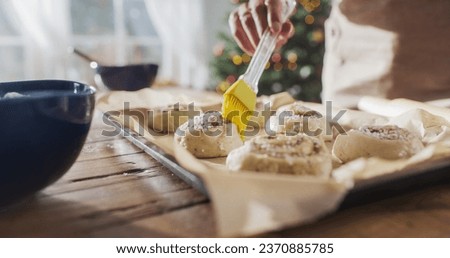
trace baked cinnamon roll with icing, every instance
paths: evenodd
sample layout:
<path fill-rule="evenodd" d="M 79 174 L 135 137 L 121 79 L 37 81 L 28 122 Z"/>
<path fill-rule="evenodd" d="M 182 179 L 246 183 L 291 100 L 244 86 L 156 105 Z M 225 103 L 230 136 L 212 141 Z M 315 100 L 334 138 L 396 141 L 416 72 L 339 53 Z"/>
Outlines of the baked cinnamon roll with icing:
<path fill-rule="evenodd" d="M 332 163 L 331 156 L 329 152 L 321 139 L 303 134 L 299 134 L 292 136 L 278 134 L 273 136 L 258 136 L 248 141 L 241 147 L 232 151 L 228 156 L 226 162 L 227 168 L 233 171 L 247 170 L 252 171 L 284 174 L 305 175 L 310 175 L 328 177 L 332 168 Z"/>
<path fill-rule="evenodd" d="M 377 157 L 390 160 L 408 158 L 421 151 L 424 147 L 419 137 L 407 130 L 394 125 L 386 125 L 384 126 L 364 126 L 357 130 L 353 129 L 344 134 L 338 135 L 333 146 L 332 153 L 343 162 L 347 162 L 362 157 Z"/>

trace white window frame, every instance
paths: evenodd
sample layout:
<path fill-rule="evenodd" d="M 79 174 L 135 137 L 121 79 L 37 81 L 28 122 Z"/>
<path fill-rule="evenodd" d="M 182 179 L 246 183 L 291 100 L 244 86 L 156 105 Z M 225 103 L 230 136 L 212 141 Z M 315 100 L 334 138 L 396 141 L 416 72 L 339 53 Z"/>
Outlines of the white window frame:
<path fill-rule="evenodd" d="M 114 41 L 115 51 L 115 59 L 116 63 L 121 64 L 127 64 L 127 50 L 131 46 L 155 47 L 161 46 L 161 40 L 156 36 L 133 36 L 127 35 L 126 29 L 125 12 L 124 6 L 125 0 L 112 0 L 114 8 L 114 35 L 100 35 L 102 36 L 88 35 L 72 34 L 73 42 L 76 45 L 83 45 L 83 43 L 88 42 L 91 44 L 109 44 Z M 70 0 L 75 1 L 77 0 Z"/>

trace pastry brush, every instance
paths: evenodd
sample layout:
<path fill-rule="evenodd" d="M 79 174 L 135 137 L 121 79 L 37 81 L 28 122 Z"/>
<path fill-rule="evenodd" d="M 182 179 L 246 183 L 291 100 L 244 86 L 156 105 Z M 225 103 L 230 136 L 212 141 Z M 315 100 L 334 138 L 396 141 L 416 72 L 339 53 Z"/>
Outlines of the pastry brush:
<path fill-rule="evenodd" d="M 268 27 L 263 34 L 252 59 L 246 71 L 224 94 L 224 100 L 222 108 L 223 117 L 227 120 L 235 124 L 238 128 L 241 138 L 243 140 L 249 118 L 252 115 L 255 108 L 258 89 L 258 83 L 268 61 L 275 48 L 278 36 L 278 34 L 273 34 Z M 293 12 L 296 5 L 296 0 L 285 0 L 282 4 L 282 18 L 281 22 L 284 23 Z"/>

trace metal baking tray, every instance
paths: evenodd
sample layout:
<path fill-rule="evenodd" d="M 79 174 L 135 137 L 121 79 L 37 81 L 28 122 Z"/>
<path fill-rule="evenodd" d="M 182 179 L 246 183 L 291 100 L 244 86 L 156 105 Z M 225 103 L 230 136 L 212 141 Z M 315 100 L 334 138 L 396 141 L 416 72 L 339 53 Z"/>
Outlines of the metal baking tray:
<path fill-rule="evenodd" d="M 422 189 L 433 185 L 440 184 L 450 183 L 450 159 L 448 158 L 418 165 L 413 168 L 409 168 L 404 170 L 389 174 L 376 177 L 356 183 L 354 187 L 350 190 L 342 202 L 339 209 L 343 209 L 384 199 L 405 193 Z M 115 127 L 121 131 L 122 136 L 151 156 L 188 184 L 195 188 L 206 196 L 208 196 L 208 191 L 200 178 L 182 167 L 178 164 L 173 156 L 167 154 L 160 148 L 132 130 L 128 128 L 124 128 L 116 122 L 111 122 Z M 109 113 L 104 113 L 105 117 L 110 119 Z"/>

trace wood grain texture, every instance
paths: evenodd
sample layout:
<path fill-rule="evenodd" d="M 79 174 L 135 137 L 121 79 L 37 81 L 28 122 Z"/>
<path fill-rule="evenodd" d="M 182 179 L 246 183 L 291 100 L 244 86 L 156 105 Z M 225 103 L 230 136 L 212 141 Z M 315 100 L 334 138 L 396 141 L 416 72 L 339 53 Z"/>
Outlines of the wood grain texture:
<path fill-rule="evenodd" d="M 79 159 L 65 176 L 33 197 L 0 213 L 0 237 L 217 237 L 216 233 L 213 209 L 207 198 L 181 180 L 152 158 L 121 137 L 105 137 L 101 133 L 105 127 L 101 120 L 97 111 L 96 119 Z M 336 212 L 309 225 L 299 225 L 281 231 L 268 233 L 257 237 L 450 237 L 450 183 L 444 183 L 392 198 Z"/>

